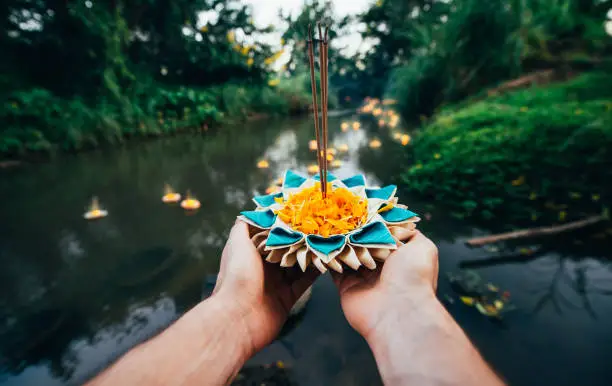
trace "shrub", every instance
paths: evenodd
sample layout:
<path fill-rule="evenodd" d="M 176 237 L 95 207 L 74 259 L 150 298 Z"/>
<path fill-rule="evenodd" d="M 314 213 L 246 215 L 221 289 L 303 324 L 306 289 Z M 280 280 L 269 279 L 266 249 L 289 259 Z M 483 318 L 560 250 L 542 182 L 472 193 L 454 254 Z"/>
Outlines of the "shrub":
<path fill-rule="evenodd" d="M 578 78 L 568 83 L 510 93 L 506 95 L 487 99 L 462 108 L 449 108 L 442 112 L 414 139 L 414 165 L 403 175 L 408 188 L 427 196 L 448 207 L 458 216 L 473 216 L 488 219 L 499 215 L 509 220 L 565 218 L 599 211 L 612 199 L 612 187 L 608 182 L 612 177 L 612 76 L 601 74 L 590 74 Z"/>

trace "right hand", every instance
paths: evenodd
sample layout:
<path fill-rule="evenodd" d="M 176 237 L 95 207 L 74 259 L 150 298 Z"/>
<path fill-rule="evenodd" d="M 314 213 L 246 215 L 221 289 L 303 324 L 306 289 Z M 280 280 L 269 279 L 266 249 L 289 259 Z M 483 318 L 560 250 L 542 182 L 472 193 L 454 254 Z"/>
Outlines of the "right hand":
<path fill-rule="evenodd" d="M 353 328 L 367 339 L 371 332 L 386 319 L 393 318 L 394 312 L 400 308 L 407 312 L 406 307 L 419 307 L 424 303 L 435 301 L 435 291 L 437 286 L 438 268 L 438 251 L 434 243 L 418 231 L 415 235 L 405 244 L 392 253 L 383 264 L 371 271 L 364 267 L 356 272 L 346 272 L 340 275 L 334 273 L 334 280 L 339 290 L 342 308 L 347 319 Z"/>

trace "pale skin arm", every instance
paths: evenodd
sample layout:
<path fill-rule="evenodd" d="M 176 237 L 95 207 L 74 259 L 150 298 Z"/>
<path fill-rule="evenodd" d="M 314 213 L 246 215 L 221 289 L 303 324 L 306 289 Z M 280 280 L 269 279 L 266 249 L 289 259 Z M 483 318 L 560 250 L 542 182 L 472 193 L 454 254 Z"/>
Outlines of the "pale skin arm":
<path fill-rule="evenodd" d="M 280 330 L 293 304 L 314 281 L 319 273 L 313 269 L 303 273 L 298 269 L 283 269 L 265 262 L 257 252 L 248 236 L 247 226 L 240 221 L 233 227 L 223 252 L 218 280 L 213 295 L 196 306 L 158 336 L 134 348 L 88 384 L 98 386 L 133 385 L 224 385 L 229 383 L 248 359 L 272 341 Z"/>
<path fill-rule="evenodd" d="M 349 322 L 367 341 L 373 352 L 385 385 L 500 385 L 504 384 L 485 362 L 461 329 L 435 297 L 438 273 L 438 255 L 436 246 L 418 231 L 411 240 L 388 257 L 384 265 L 373 271 L 362 271 L 352 274 L 335 275 L 334 279 L 339 289 L 343 310 Z"/>
<path fill-rule="evenodd" d="M 233 228 L 223 253 L 217 286 L 212 297 L 196 306 L 159 336 L 133 349 L 116 363 L 93 380 L 89 385 L 223 385 L 230 382 L 248 358 L 271 342 L 278 333 L 294 303 L 318 276 L 314 270 L 303 273 L 278 267 L 264 262 L 250 241 L 246 225 L 238 222 Z M 388 258 L 383 268 L 334 277 L 340 291 L 343 310 L 350 324 L 369 342 L 386 385 L 503 385 L 487 365 L 459 327 L 435 298 L 434 291 L 437 279 L 437 251 L 433 243 L 419 233 L 409 242 Z"/>

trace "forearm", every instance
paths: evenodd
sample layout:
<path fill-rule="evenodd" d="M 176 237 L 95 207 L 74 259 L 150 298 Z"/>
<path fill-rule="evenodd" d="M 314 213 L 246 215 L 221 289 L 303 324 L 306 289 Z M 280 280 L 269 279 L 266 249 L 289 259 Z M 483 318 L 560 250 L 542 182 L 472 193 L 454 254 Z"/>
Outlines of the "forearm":
<path fill-rule="evenodd" d="M 375 356 L 380 372 L 385 384 L 396 385 L 503 385 L 503 383 L 487 365 L 461 329 L 438 301 L 433 293 L 407 297 L 399 300 L 390 314 L 382 320 L 366 338 Z"/>
<path fill-rule="evenodd" d="M 192 309 L 157 337 L 136 347 L 91 382 L 92 386 L 123 385 L 222 385 L 229 383 L 251 354 L 249 336 L 240 311 L 231 307 L 232 302 L 218 297 L 215 295 Z"/>

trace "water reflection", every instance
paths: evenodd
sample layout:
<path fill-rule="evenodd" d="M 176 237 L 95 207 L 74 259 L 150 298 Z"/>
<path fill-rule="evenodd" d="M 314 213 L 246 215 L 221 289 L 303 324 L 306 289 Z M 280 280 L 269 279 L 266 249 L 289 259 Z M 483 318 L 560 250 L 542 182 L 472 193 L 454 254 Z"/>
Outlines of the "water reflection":
<path fill-rule="evenodd" d="M 263 122 L 224 128 L 214 136 L 187 135 L 64 157 L 48 163 L 33 165 L 0 178 L 0 383 L 13 385 L 78 383 L 98 371 L 132 346 L 150 336 L 197 303 L 210 286 L 205 279 L 217 273 L 220 252 L 237 212 L 252 207 L 250 197 L 262 193 L 288 166 L 306 173 L 315 156 L 307 144 L 314 136 L 311 120 L 271 122 Z M 581 239 L 535 240 L 537 251 L 527 256 L 520 252 L 524 245 L 507 243 L 497 254 L 465 247 L 461 240 L 483 232 L 449 216 L 441 207 L 417 200 L 400 191 L 400 200 L 431 220 L 421 222 L 421 229 L 440 245 L 441 272 L 470 267 L 511 291 L 519 310 L 510 317 L 503 332 L 467 308 L 455 305 L 448 308 L 499 371 L 517 384 L 545 383 L 566 384 L 576 378 L 567 374 L 577 368 L 585 383 L 598 384 L 600 374 L 612 374 L 603 368 L 602 359 L 612 355 L 609 321 L 612 316 L 611 293 L 612 271 L 603 258 L 610 252 L 603 242 L 593 242 L 590 232 Z M 381 382 L 368 346 L 345 322 L 332 281 L 326 276 L 315 285 L 307 312 L 280 339 L 250 361 L 249 366 L 284 360 L 301 386 L 322 384 L 375 385 Z M 363 123 L 361 130 L 340 131 L 340 119 L 331 119 L 330 144 L 338 149 L 346 143 L 348 151 L 337 154 L 344 164 L 333 172 L 342 177 L 363 171 L 371 185 L 391 184 L 410 162 L 403 147 L 383 128 Z M 188 216 L 179 207 L 162 204 L 161 198 L 166 182 L 183 194 L 188 188 L 202 203 L 200 210 Z M 92 195 L 99 196 L 110 216 L 97 222 L 85 222 L 80 215 Z M 564 338 L 579 329 L 587 342 L 569 342 Z M 530 373 L 530 365 L 544 358 L 539 377 Z M 367 145 L 372 137 L 380 138 L 381 148 L 373 149 Z M 267 170 L 255 167 L 259 159 L 270 161 Z M 450 292 L 447 284 L 441 281 L 440 293 Z M 552 350 L 550 342 L 556 342 L 564 348 Z M 566 362 L 573 366 L 557 366 Z"/>

